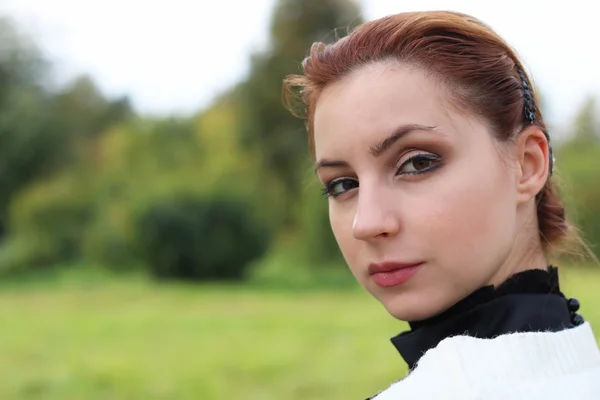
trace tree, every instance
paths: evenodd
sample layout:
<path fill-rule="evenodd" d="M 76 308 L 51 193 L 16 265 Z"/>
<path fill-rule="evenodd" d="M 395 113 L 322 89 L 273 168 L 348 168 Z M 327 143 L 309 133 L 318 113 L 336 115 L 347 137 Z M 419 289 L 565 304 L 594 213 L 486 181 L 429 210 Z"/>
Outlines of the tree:
<path fill-rule="evenodd" d="M 596 255 L 600 258 L 600 188 L 597 183 L 600 175 L 600 166 L 597 161 L 600 156 L 600 134 L 597 123 L 597 112 L 596 103 L 594 97 L 588 97 L 573 120 L 570 140 L 558 148 L 556 153 L 557 169 L 567 205 L 568 216 L 578 227 L 582 232 L 584 237 L 590 244 Z"/>
<path fill-rule="evenodd" d="M 19 31 L 10 20 L 0 18 L 0 106 L 0 239 L 5 235 L 7 228 L 7 215 L 9 203 L 14 194 L 30 182 L 50 172 L 64 161 L 67 149 L 65 132 L 52 108 L 52 96 L 44 86 L 49 77 L 48 64 L 30 39 Z"/>
<path fill-rule="evenodd" d="M 42 180 L 62 168 L 75 162 L 75 151 L 80 150 L 82 160 L 88 158 L 96 136 L 110 125 L 130 117 L 132 112 L 127 98 L 107 100 L 89 77 L 84 76 L 76 79 L 68 86 L 57 92 L 51 87 L 52 79 L 50 64 L 44 57 L 31 38 L 19 30 L 12 21 L 0 18 L 0 240 L 8 229 L 8 207 L 16 193 L 35 181 Z"/>
<path fill-rule="evenodd" d="M 284 107 L 282 101 L 282 82 L 286 75 L 299 72 L 300 64 L 311 45 L 316 41 L 330 42 L 338 37 L 345 36 L 353 26 L 362 22 L 359 9 L 356 3 L 350 0 L 280 0 L 276 6 L 271 23 L 271 37 L 269 50 L 253 56 L 249 78 L 241 84 L 240 93 L 242 103 L 241 110 L 241 137 L 244 145 L 261 150 L 264 168 L 277 176 L 286 189 L 287 199 L 282 199 L 290 208 L 302 189 L 308 160 L 307 140 L 303 121 L 293 116 Z M 292 219 L 292 211 L 286 212 L 288 219 Z"/>
<path fill-rule="evenodd" d="M 574 125 L 573 136 L 579 141 L 595 141 L 600 139 L 600 129 L 598 125 L 597 114 L 598 112 L 596 98 L 590 95 L 585 101 L 579 112 L 577 114 L 574 120 Z"/>
<path fill-rule="evenodd" d="M 132 116 L 133 112 L 128 98 L 124 97 L 113 100 L 107 99 L 90 76 L 83 75 L 77 77 L 58 93 L 54 98 L 55 110 L 66 123 L 66 128 L 71 134 L 88 138 L 94 138 L 106 129 L 109 125 L 118 123 Z"/>

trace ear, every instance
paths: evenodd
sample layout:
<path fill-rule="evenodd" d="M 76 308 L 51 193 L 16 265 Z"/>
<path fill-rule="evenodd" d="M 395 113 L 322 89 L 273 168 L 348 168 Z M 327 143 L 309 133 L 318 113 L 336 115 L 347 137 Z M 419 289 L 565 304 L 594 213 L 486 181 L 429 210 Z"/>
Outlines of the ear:
<path fill-rule="evenodd" d="M 543 188 L 548 178 L 549 172 L 549 144 L 542 130 L 536 126 L 530 126 L 523 130 L 516 139 L 516 146 L 514 147 L 516 151 L 517 169 L 517 195 L 518 203 L 525 203 L 536 196 Z"/>

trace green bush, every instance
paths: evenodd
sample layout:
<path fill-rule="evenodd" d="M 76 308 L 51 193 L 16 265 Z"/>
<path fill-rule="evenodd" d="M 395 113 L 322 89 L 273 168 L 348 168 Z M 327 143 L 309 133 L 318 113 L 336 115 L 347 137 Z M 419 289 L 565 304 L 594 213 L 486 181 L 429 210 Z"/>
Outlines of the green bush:
<path fill-rule="evenodd" d="M 82 255 L 84 260 L 88 263 L 99 266 L 115 272 L 119 272 L 128 271 L 136 268 L 139 263 L 135 256 L 132 246 L 131 239 L 127 235 L 127 231 L 122 225 L 130 222 L 127 215 L 120 225 L 111 220 L 104 209 L 99 209 L 97 217 L 89 227 L 85 233 L 82 245 Z"/>
<path fill-rule="evenodd" d="M 193 195 L 181 196 L 161 201 L 145 209 L 135 219 L 134 235 L 139 256 L 148 266 L 153 276 L 160 279 L 211 280 L 240 280 L 245 278 L 249 264 L 264 254 L 270 241 L 266 230 L 252 216 L 250 207 L 241 202 L 226 198 L 206 198 Z"/>
<path fill-rule="evenodd" d="M 3 243 L 3 255 L 0 260 L 7 265 L 0 265 L 0 269 L 20 270 L 73 261 L 77 260 L 81 254 L 81 245 L 82 235 L 93 216 L 94 206 L 85 190 L 72 179 L 65 177 L 58 177 L 49 181 L 32 185 L 20 193 L 13 201 L 10 216 L 10 239 Z"/>
<path fill-rule="evenodd" d="M 303 258 L 306 262 L 320 266 L 325 265 L 335 265 L 344 266 L 345 263 L 330 224 L 327 198 L 323 197 L 320 193 L 318 184 L 315 184 L 305 191 L 300 208 L 300 239 L 304 254 Z"/>
<path fill-rule="evenodd" d="M 35 268 L 43 267 L 54 257 L 49 248 L 43 247 L 35 246 L 33 242 L 26 237 L 22 236 L 11 236 L 3 241 L 0 247 L 0 276 L 14 276 L 20 274 L 27 274 Z"/>

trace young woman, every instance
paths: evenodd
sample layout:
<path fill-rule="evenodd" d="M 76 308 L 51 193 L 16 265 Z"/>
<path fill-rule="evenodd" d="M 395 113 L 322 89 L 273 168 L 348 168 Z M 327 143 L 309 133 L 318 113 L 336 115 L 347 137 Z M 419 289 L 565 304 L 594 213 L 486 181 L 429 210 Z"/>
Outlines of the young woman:
<path fill-rule="evenodd" d="M 548 254 L 569 232 L 564 209 L 552 178 L 554 164 L 548 133 L 533 86 L 516 54 L 495 32 L 471 16 L 449 12 L 403 13 L 367 23 L 332 45 L 314 44 L 303 64 L 304 74 L 287 77 L 285 85 L 289 90 L 300 90 L 306 107 L 307 127 L 317 175 L 328 197 L 331 227 L 353 276 L 396 318 L 410 322 L 410 329 L 391 340 L 410 367 L 409 375 L 378 395 L 375 399 L 600 399 L 600 355 L 591 327 L 577 312 L 578 300 L 565 298 L 559 287 L 557 269 L 548 265 Z"/>

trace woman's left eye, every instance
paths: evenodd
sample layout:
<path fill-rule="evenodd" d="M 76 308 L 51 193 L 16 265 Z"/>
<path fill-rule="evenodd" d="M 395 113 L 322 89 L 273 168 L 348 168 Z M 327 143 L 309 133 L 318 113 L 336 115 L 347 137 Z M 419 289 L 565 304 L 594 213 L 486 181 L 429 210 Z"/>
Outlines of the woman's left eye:
<path fill-rule="evenodd" d="M 418 174 L 427 172 L 438 167 L 440 161 L 440 157 L 433 154 L 427 153 L 422 153 L 411 157 L 407 160 L 401 163 L 397 171 L 397 175 L 412 174 Z"/>

